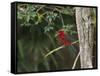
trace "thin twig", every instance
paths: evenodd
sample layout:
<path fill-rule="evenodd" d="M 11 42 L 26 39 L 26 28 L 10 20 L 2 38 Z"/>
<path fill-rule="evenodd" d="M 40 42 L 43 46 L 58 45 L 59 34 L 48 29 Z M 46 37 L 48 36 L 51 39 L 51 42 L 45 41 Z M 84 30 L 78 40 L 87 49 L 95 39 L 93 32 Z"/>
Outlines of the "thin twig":
<path fill-rule="evenodd" d="M 38 8 L 36 12 L 40 11 L 41 9 L 45 7 L 45 6 L 46 5 L 42 6 L 39 8 Z"/>
<path fill-rule="evenodd" d="M 44 56 L 45 58 L 49 56 L 51 54 L 65 47 L 64 45 L 63 45 L 59 47 L 55 49 L 54 49 L 48 53 Z M 76 43 L 80 41 L 78 40 L 76 41 L 75 41 L 70 45 L 72 45 Z"/>
<path fill-rule="evenodd" d="M 61 46 L 51 51 L 45 55 L 45 58 L 49 56 L 51 54 L 65 47 L 64 46 L 64 45 Z"/>
<path fill-rule="evenodd" d="M 72 69 L 74 69 L 78 60 L 78 59 L 80 55 L 80 50 L 77 55 L 73 64 Z"/>
<path fill-rule="evenodd" d="M 65 26 L 63 18 L 61 14 L 62 13 L 60 13 L 62 24 L 64 26 Z"/>

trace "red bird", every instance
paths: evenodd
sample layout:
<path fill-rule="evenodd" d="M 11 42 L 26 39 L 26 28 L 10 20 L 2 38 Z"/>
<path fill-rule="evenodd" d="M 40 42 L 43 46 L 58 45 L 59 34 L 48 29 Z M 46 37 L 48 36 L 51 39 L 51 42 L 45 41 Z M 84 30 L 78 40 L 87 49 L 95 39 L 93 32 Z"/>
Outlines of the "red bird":
<path fill-rule="evenodd" d="M 64 31 L 58 31 L 58 37 L 61 43 L 63 43 L 63 45 L 67 46 L 71 45 L 71 41 L 69 40 L 68 39 L 68 35 L 65 34 Z"/>

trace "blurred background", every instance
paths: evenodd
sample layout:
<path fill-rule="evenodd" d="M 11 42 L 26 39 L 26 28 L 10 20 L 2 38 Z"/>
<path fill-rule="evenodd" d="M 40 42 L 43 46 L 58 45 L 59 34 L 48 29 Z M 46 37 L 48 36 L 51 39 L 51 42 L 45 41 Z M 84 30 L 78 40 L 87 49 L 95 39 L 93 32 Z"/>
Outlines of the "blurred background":
<path fill-rule="evenodd" d="M 78 37 L 76 25 L 75 20 L 75 11 L 73 6 L 68 6 L 60 5 L 62 6 L 56 5 L 34 4 L 18 3 L 17 6 L 17 38 L 18 58 L 18 62 L 17 69 L 18 67 L 18 72 L 31 72 L 48 71 L 63 70 L 67 70 L 72 69 L 73 64 L 75 59 L 77 55 L 79 50 Z M 78 60 L 75 69 L 80 69 L 80 62 L 78 58 Z M 47 54 L 52 51 L 54 53 Z M 73 42 L 77 42 L 76 43 L 72 45 Z M 63 46 L 62 47 L 60 50 L 59 47 Z M 57 51 L 55 52 L 54 52 L 55 50 Z M 58 50 L 55 49 L 57 49 L 58 48 Z"/>

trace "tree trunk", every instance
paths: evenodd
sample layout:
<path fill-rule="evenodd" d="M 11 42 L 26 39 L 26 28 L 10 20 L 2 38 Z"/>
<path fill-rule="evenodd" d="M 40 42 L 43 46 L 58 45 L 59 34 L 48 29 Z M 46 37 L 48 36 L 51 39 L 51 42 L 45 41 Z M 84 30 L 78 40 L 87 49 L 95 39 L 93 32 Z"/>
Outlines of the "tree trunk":
<path fill-rule="evenodd" d="M 91 11 L 93 9 L 89 8 L 81 7 L 77 7 L 75 8 L 76 12 L 76 22 L 78 34 L 80 47 L 80 58 L 81 68 L 84 68 L 82 69 L 87 68 L 93 68 L 92 62 L 92 58 L 93 46 L 93 31 L 94 33 L 93 28 L 92 22 Z"/>

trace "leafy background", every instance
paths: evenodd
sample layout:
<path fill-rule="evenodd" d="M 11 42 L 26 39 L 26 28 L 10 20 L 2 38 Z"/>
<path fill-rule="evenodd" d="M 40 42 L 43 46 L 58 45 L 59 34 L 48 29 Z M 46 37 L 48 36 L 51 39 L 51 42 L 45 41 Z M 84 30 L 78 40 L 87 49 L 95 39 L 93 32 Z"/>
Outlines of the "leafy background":
<path fill-rule="evenodd" d="M 79 46 L 78 42 L 72 45 L 66 46 L 60 49 L 55 52 L 54 51 L 57 48 L 64 45 L 58 40 L 60 39 L 57 37 L 58 33 L 59 30 L 63 30 L 65 34 L 65 38 L 69 38 L 67 39 L 72 42 L 78 41 L 77 28 L 76 29 L 75 16 L 75 12 L 74 7 L 70 6 L 66 6 L 50 5 L 32 4 L 20 4 L 20 2 L 17 6 L 17 40 L 18 56 L 17 71 L 20 72 L 33 72 L 48 71 L 63 70 L 72 69 L 73 64 L 76 56 L 77 56 L 79 50 Z M 80 69 L 80 61 L 79 58 L 75 67 L 75 69 Z M 46 58 L 45 56 L 49 53 L 50 53 Z M 49 52 L 51 52 L 52 50 L 52 53 Z"/>

